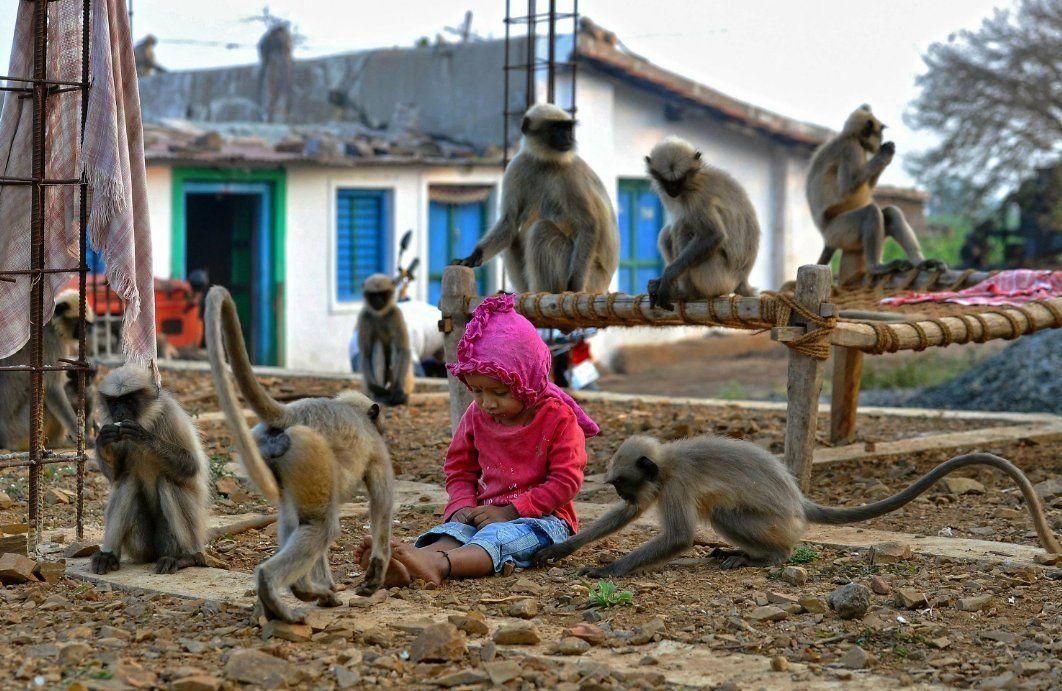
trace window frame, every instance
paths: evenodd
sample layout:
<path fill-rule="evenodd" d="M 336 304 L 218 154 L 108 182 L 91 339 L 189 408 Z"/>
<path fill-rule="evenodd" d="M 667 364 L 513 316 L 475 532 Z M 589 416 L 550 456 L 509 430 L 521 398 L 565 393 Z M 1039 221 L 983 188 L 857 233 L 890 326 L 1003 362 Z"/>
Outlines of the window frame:
<path fill-rule="evenodd" d="M 379 272 L 391 275 L 394 261 L 394 193 L 393 188 L 387 187 L 359 186 L 342 185 L 334 188 L 332 208 L 332 229 L 330 233 L 331 257 L 329 272 L 329 301 L 335 311 L 346 311 L 353 308 L 358 308 L 363 301 L 360 282 L 353 286 L 347 295 L 341 295 L 339 273 L 339 235 L 341 231 L 339 226 L 340 206 L 345 197 L 359 196 L 372 197 L 381 201 L 381 216 L 378 228 L 381 254 L 381 264 L 378 268 Z"/>

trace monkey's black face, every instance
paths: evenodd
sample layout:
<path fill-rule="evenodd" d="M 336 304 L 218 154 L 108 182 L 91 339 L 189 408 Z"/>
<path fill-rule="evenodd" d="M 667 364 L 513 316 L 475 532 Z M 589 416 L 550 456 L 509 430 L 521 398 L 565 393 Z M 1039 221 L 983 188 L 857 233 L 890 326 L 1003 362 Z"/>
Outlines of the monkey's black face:
<path fill-rule="evenodd" d="M 642 483 L 641 481 L 622 476 L 610 481 L 620 498 L 629 503 L 638 503 L 638 490 Z"/>
<path fill-rule="evenodd" d="M 654 179 L 662 190 L 671 198 L 676 198 L 683 193 L 689 173 L 688 172 L 676 177 L 668 177 L 650 168 L 650 174 Z"/>
<path fill-rule="evenodd" d="M 562 121 L 558 122 L 550 122 L 543 127 L 546 142 L 550 148 L 558 152 L 567 152 L 573 149 L 575 145 L 574 134 L 574 122 L 570 121 Z"/>
<path fill-rule="evenodd" d="M 139 417 L 139 413 L 144 408 L 138 392 L 115 397 L 105 397 L 105 402 L 113 422 L 137 421 Z"/>
<path fill-rule="evenodd" d="M 392 299 L 393 295 L 392 291 L 373 291 L 373 292 L 364 292 L 365 299 L 369 306 L 374 310 L 379 311 L 385 308 Z"/>

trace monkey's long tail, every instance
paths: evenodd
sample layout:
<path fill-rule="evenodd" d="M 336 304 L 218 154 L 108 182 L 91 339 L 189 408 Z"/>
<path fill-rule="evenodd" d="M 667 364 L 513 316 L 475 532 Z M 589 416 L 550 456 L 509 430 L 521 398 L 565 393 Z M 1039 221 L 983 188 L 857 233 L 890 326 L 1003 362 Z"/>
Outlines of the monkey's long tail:
<path fill-rule="evenodd" d="M 279 492 L 275 476 L 262 459 L 237 400 L 234 388 L 226 370 L 226 352 L 231 353 L 232 370 L 242 393 L 251 407 L 267 424 L 279 426 L 285 416 L 284 408 L 270 397 L 256 380 L 250 365 L 234 304 L 228 291 L 220 286 L 214 286 L 208 292 L 205 316 L 206 340 L 212 375 L 219 400 L 234 438 L 245 471 L 264 496 L 275 503 L 279 500 Z"/>
<path fill-rule="evenodd" d="M 805 516 L 809 522 L 821 524 L 849 524 L 882 516 L 900 508 L 925 492 L 940 479 L 956 470 L 967 466 L 982 465 L 993 467 L 1008 475 L 1017 484 L 1023 495 L 1041 543 L 1048 553 L 1062 554 L 1062 549 L 1048 524 L 1042 505 L 1031 483 L 1022 471 L 1008 460 L 989 453 L 972 453 L 955 457 L 937 466 L 900 492 L 877 502 L 858 507 L 842 508 L 826 507 L 804 499 Z"/>

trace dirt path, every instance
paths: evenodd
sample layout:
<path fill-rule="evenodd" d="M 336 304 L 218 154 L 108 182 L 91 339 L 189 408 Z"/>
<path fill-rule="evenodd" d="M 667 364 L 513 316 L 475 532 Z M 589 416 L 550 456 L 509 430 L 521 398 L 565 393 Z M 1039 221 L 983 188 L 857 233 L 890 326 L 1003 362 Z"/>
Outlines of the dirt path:
<path fill-rule="evenodd" d="M 0 675 L 18 688 L 251 688 L 484 687 L 493 680 L 514 688 L 586 689 L 693 688 L 887 688 L 897 685 L 1050 689 L 1062 684 L 1061 568 L 1030 563 L 1037 541 L 1017 495 L 1005 479 L 988 471 L 963 473 L 983 485 L 983 494 L 967 494 L 942 486 L 895 514 L 850 528 L 813 529 L 798 572 L 764 568 L 722 572 L 709 556 L 718 539 L 706 531 L 693 549 L 666 569 L 617 580 L 617 587 L 631 592 L 631 603 L 605 609 L 590 606 L 588 584 L 576 575 L 578 565 L 610 562 L 654 533 L 650 519 L 553 567 L 478 580 L 392 591 L 384 598 L 317 613 L 309 630 L 293 630 L 266 639 L 250 614 L 253 567 L 276 550 L 274 527 L 216 540 L 211 548 L 229 570 L 197 569 L 166 578 L 127 564 L 106 579 L 83 580 L 84 562 L 68 562 L 78 578 L 0 588 Z M 703 431 L 742 437 L 778 452 L 784 430 L 784 411 L 589 400 L 586 407 L 604 429 L 590 444 L 590 467 L 578 509 L 585 522 L 615 498 L 612 489 L 594 481 L 617 444 L 634 431 L 673 438 Z M 445 399 L 425 395 L 413 405 L 388 412 L 387 436 L 402 483 L 394 528 L 395 539 L 410 540 L 437 521 L 443 500 L 441 462 L 449 436 Z M 896 490 L 953 452 L 921 452 L 816 465 L 812 497 L 837 506 L 864 503 Z M 1011 458 L 1042 486 L 1053 528 L 1062 528 L 1062 461 L 1058 443 L 995 441 L 983 447 Z M 1012 424 L 1002 419 L 861 416 L 862 446 Z M 210 421 L 202 429 L 218 472 L 217 521 L 269 508 L 231 474 L 230 441 L 222 425 Z M 350 556 L 365 528 L 364 505 L 350 504 L 344 510 L 342 534 L 332 554 L 333 572 L 347 588 L 361 577 Z M 874 588 L 864 617 L 844 620 L 823 605 L 829 593 L 852 581 Z M 187 405 L 210 419 L 209 384 L 202 375 L 167 375 L 166 382 Z M 0 490 L 12 496 L 12 507 L 0 510 L 0 527 L 25 519 L 25 473 L 0 470 Z M 556 655 L 564 629 L 588 623 L 600 628 L 604 643 L 585 651 L 568 642 L 574 655 Z M 89 532 L 98 535 L 107 486 L 93 469 L 87 475 Z M 46 506 L 47 540 L 70 542 L 71 505 L 57 503 Z M 445 661 L 419 659 L 428 624 L 452 618 L 470 633 L 434 627 L 430 635 L 444 637 Z M 527 624 L 535 627 L 540 642 L 528 646 L 493 643 L 499 627 Z M 270 381 L 274 391 L 330 393 L 341 381 Z M 911 555 L 870 560 L 868 548 L 886 540 L 911 546 Z M 47 489 L 73 489 L 73 474 L 62 468 L 44 478 Z"/>

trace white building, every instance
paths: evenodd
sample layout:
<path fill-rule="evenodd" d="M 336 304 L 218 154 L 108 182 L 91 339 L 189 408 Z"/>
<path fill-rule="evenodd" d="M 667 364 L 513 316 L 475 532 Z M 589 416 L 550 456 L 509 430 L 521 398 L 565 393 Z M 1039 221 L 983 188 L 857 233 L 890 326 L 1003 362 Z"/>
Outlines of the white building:
<path fill-rule="evenodd" d="M 156 275 L 180 278 L 199 267 L 209 267 L 212 281 L 228 286 L 236 298 L 254 359 L 259 363 L 320 370 L 348 370 L 346 347 L 360 305 L 358 289 L 367 273 L 393 272 L 399 239 L 407 228 L 415 232 L 411 256 L 422 258 L 414 297 L 435 301 L 442 269 L 452 258 L 466 256 L 496 217 L 501 171 L 503 46 L 499 41 L 406 49 L 379 50 L 296 62 L 292 87 L 275 123 L 266 123 L 256 66 L 159 74 L 141 80 Z M 804 168 L 814 147 L 828 137 L 828 130 L 758 109 L 622 51 L 610 35 L 595 28 L 579 35 L 577 92 L 579 152 L 606 184 L 618 209 L 623 250 L 614 289 L 637 294 L 662 270 L 655 237 L 663 223 L 661 206 L 649 187 L 643 158 L 662 137 L 676 133 L 699 146 L 707 162 L 729 171 L 746 187 L 758 214 L 764 238 L 750 283 L 770 289 L 795 276 L 797 266 L 814 261 L 822 246 L 803 199 Z M 594 344 L 602 356 L 615 341 L 639 339 L 638 331 L 616 329 L 602 335 Z M 480 271 L 483 292 L 501 288 L 500 262 Z M 524 106 L 522 88 L 513 87 L 508 108 L 517 112 Z M 519 115 L 508 123 L 513 142 L 518 134 Z"/>

